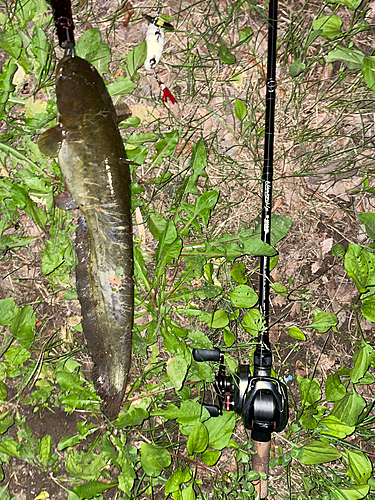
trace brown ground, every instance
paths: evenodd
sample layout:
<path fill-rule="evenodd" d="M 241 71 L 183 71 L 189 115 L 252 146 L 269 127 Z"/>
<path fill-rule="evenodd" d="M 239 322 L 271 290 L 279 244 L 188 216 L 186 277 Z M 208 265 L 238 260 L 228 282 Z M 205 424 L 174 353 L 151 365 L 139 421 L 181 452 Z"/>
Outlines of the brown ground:
<path fill-rule="evenodd" d="M 274 204 L 274 213 L 293 217 L 293 225 L 286 238 L 278 244 L 279 263 L 272 273 L 272 279 L 286 286 L 291 278 L 290 297 L 272 296 L 273 328 L 271 338 L 276 347 L 275 358 L 276 366 L 293 379 L 288 385 L 294 398 L 298 399 L 296 376 L 310 377 L 315 368 L 315 377 L 323 384 L 329 371 L 341 365 L 351 367 L 354 341 L 359 337 L 350 303 L 356 298 L 356 288 L 346 275 L 342 260 L 333 257 L 331 247 L 339 242 L 345 249 L 350 242 L 365 244 L 368 240 L 354 213 L 374 210 L 373 196 L 358 189 L 365 174 L 372 178 L 372 158 L 361 156 L 362 131 L 370 148 L 374 133 L 370 113 L 373 95 L 363 87 L 358 90 L 362 111 L 352 106 L 343 85 L 330 86 L 335 80 L 338 66 L 313 66 L 304 79 L 294 80 L 288 77 L 287 66 L 293 59 L 293 53 L 283 46 L 278 63 L 279 88 L 277 98 Z M 203 132 L 209 153 L 208 186 L 220 189 L 221 199 L 217 213 L 213 215 L 212 226 L 223 232 L 236 232 L 244 223 L 251 224 L 260 211 L 262 144 L 258 137 L 241 135 L 231 107 L 235 96 L 253 104 L 253 119 L 263 123 L 264 76 L 267 26 L 258 15 L 242 10 L 238 18 L 238 30 L 250 25 L 255 34 L 250 52 L 235 51 L 243 81 L 239 86 L 228 82 L 233 68 L 211 60 L 209 44 L 201 42 L 192 52 L 207 68 L 192 73 L 183 65 L 189 33 L 201 33 L 230 9 L 231 2 L 219 2 L 217 11 L 209 1 L 197 5 L 169 0 L 162 12 L 174 15 L 179 12 L 177 33 L 167 34 L 164 61 L 158 68 L 159 77 L 169 86 L 180 102 L 171 109 L 158 102 L 158 87 L 152 76 L 141 69 L 139 87 L 127 101 L 136 116 L 143 116 L 143 131 L 153 131 L 158 120 L 163 131 L 179 126 L 182 132 L 184 155 L 170 166 L 172 171 L 187 165 L 191 146 Z M 0 261 L 0 298 L 13 296 L 19 304 L 36 303 L 43 340 L 54 333 L 58 336 L 70 331 L 80 310 L 78 301 L 63 301 L 62 292 L 52 290 L 39 269 L 43 243 L 39 240 L 25 249 L 7 252 Z M 110 69 L 114 72 L 125 53 L 143 39 L 146 24 L 140 21 L 123 28 L 121 18 L 110 20 L 118 4 L 112 0 L 91 2 L 76 17 L 76 38 L 88 27 L 99 26 L 104 39 L 107 34 L 115 62 Z M 66 493 L 42 470 L 28 462 L 14 460 L 4 467 L 5 479 L 2 485 L 10 481 L 10 491 L 16 500 L 33 500 L 42 491 L 47 491 L 51 499 L 66 499 Z M 18 410 L 35 437 L 41 439 L 47 432 L 52 436 L 54 448 L 62 437 L 76 432 L 76 423 L 83 419 L 79 412 L 68 415 L 56 407 L 36 413 L 28 406 L 19 406 Z M 313 307 L 338 314 L 340 336 L 332 333 L 320 334 L 305 328 L 306 342 L 294 341 L 287 333 L 289 326 L 303 327 L 311 323 Z M 279 38 L 283 39 L 292 20 L 299 26 L 302 3 L 284 1 L 280 6 Z M 164 209 L 175 188 L 171 185 L 154 199 L 155 206 Z M 313 20 L 322 2 L 311 1 L 304 11 L 304 20 Z M 23 235 L 38 235 L 36 226 L 25 216 L 21 216 Z M 360 48 L 368 54 L 374 47 L 374 37 L 367 33 L 363 37 Z M 366 339 L 374 341 L 373 326 L 363 319 L 360 324 Z M 346 109 L 344 117 L 340 119 L 340 108 L 329 108 L 336 98 L 338 91 Z M 144 238 L 146 249 L 152 251 L 156 245 L 146 228 Z M 83 346 L 83 336 L 76 333 L 74 345 L 67 344 L 66 351 Z M 234 45 L 239 37 L 233 25 L 225 40 Z M 90 373 L 90 362 L 86 354 L 77 353 L 86 370 Z M 246 438 L 239 422 L 236 431 L 238 442 Z M 135 176 L 147 179 L 147 166 L 142 166 Z M 319 39 L 310 49 L 311 57 L 321 49 Z M 275 486 L 279 491 L 285 487 L 284 479 L 277 479 Z M 343 11 L 344 24 L 348 25 L 350 16 Z M 30 76 L 28 91 L 31 96 L 33 80 Z M 149 9 L 149 4 L 141 3 L 139 7 Z M 244 260 L 250 268 L 255 261 Z M 61 58 L 61 49 L 56 49 L 56 56 Z M 292 402 L 291 419 L 295 415 Z M 283 473 L 276 469 L 271 475 Z M 209 43 L 218 43 L 216 37 Z M 229 469 L 222 466 L 221 473 Z M 52 26 L 49 35 L 54 37 Z M 5 55 L 0 53 L 1 63 Z M 106 492 L 104 498 L 112 498 Z"/>

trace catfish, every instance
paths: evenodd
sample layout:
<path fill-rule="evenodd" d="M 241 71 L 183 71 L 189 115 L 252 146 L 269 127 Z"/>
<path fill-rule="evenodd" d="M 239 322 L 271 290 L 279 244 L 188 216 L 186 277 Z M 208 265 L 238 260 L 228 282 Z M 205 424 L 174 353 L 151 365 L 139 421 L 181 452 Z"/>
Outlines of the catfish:
<path fill-rule="evenodd" d="M 118 129 L 116 113 L 104 81 L 93 65 L 80 57 L 68 55 L 59 62 L 56 72 L 56 89 L 58 116 L 57 125 L 42 134 L 38 142 L 40 152 L 51 157 L 57 157 L 67 189 L 82 214 L 76 234 L 76 249 L 78 260 L 76 271 L 77 294 L 81 305 L 83 330 L 89 353 L 94 363 L 92 376 L 95 389 L 102 401 L 101 411 L 110 420 L 117 419 L 125 392 L 131 361 L 134 306 L 133 250 L 131 208 L 130 173 L 122 138 Z"/>

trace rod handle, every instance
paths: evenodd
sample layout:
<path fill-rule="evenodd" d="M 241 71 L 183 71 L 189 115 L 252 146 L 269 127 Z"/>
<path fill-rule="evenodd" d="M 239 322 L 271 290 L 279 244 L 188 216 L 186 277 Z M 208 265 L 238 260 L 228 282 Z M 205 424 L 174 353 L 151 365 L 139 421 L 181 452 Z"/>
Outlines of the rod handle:
<path fill-rule="evenodd" d="M 220 360 L 220 356 L 221 354 L 219 349 L 217 348 L 213 348 L 215 349 L 193 349 L 192 356 L 193 354 L 193 358 L 196 362 L 213 361 L 218 361 Z"/>

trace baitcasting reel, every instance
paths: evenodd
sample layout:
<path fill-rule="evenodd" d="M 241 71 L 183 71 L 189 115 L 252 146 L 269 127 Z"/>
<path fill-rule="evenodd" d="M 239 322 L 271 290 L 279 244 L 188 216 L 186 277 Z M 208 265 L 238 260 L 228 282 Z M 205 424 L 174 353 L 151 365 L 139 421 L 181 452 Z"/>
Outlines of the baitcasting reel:
<path fill-rule="evenodd" d="M 215 390 L 218 396 L 219 406 L 203 404 L 212 417 L 217 417 L 225 411 L 234 411 L 242 417 L 245 428 L 252 430 L 252 440 L 260 442 L 270 442 L 272 432 L 280 432 L 285 428 L 288 417 L 288 410 L 287 389 L 285 384 L 270 376 L 272 361 L 271 351 L 258 347 L 255 352 L 254 359 L 254 375 L 251 374 L 249 365 L 240 365 L 235 375 L 225 372 L 224 358 L 219 349 L 193 349 L 193 359 L 198 362 L 211 361 L 220 361 L 220 366 L 215 378 Z"/>

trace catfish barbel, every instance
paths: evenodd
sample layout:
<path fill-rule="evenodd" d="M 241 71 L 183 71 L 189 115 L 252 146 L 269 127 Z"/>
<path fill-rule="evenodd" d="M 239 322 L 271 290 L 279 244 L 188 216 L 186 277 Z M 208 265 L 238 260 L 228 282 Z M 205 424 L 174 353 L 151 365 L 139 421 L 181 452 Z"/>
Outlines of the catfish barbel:
<path fill-rule="evenodd" d="M 82 212 L 76 236 L 76 249 L 79 263 L 76 268 L 77 294 L 81 304 L 83 329 L 89 352 L 94 362 L 93 379 L 95 390 L 102 399 L 101 411 L 110 420 L 117 418 L 124 395 L 131 362 L 134 301 L 133 254 L 131 212 L 130 172 L 122 139 L 118 129 L 115 110 L 103 80 L 95 68 L 85 60 L 79 57 L 66 56 L 59 62 L 56 73 L 56 88 L 58 115 L 58 124 L 42 134 L 38 142 L 41 152 L 49 156 L 58 156 L 60 168 L 69 193 Z"/>

